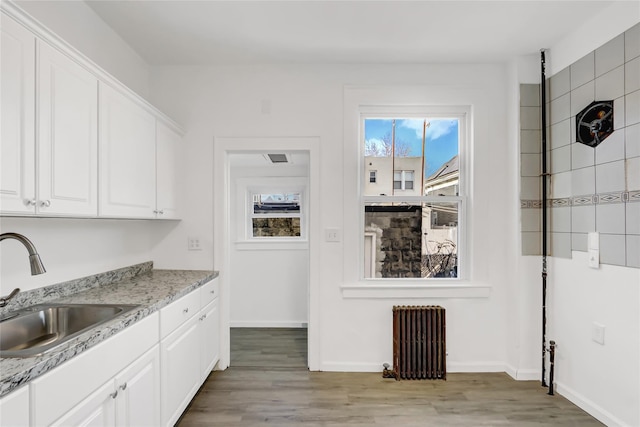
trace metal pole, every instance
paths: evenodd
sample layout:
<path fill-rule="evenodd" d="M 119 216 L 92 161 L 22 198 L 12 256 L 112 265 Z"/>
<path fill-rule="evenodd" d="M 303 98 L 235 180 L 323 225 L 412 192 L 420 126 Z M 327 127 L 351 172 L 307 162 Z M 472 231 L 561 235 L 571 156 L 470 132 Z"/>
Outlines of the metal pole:
<path fill-rule="evenodd" d="M 546 305 L 547 277 L 547 178 L 548 174 L 547 169 L 547 151 L 546 128 L 546 85 L 545 62 L 545 53 L 543 48 L 540 55 L 541 66 L 541 142 L 542 170 L 541 176 L 542 186 L 542 284 L 542 353 L 541 386 L 546 387 Z"/>

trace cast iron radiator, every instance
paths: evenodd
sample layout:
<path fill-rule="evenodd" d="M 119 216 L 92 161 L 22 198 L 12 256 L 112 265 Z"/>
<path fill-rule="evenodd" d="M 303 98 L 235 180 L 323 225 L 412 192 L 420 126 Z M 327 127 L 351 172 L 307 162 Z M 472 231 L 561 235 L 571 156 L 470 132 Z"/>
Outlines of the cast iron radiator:
<path fill-rule="evenodd" d="M 393 306 L 393 373 L 396 379 L 446 379 L 445 310 L 442 306 Z"/>

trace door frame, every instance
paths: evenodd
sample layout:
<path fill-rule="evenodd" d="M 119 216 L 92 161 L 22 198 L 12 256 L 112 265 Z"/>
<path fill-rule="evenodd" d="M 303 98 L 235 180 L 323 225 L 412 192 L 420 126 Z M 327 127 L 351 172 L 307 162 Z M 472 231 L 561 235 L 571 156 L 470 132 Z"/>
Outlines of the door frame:
<path fill-rule="evenodd" d="M 308 242 L 309 246 L 308 295 L 308 368 L 314 372 L 320 369 L 319 355 L 320 343 L 319 281 L 320 257 L 320 182 L 319 178 L 320 168 L 320 137 L 214 137 L 213 146 L 213 201 L 213 226 L 214 240 L 213 251 L 214 269 L 219 270 L 219 277 L 221 297 L 220 312 L 220 360 L 217 368 L 223 370 L 230 366 L 230 317 L 231 299 L 230 280 L 232 273 L 230 269 L 230 257 L 232 240 L 230 215 L 231 209 L 230 196 L 231 186 L 229 154 L 238 153 L 262 153 L 266 151 L 305 152 L 309 154 L 309 187 Z"/>

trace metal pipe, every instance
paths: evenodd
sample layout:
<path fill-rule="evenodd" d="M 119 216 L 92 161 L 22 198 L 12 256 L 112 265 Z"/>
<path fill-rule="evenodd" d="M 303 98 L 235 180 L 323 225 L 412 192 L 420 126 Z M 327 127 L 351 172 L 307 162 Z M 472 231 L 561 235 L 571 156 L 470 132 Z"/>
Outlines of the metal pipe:
<path fill-rule="evenodd" d="M 554 340 L 550 340 L 550 346 L 549 351 L 550 357 L 549 384 L 549 388 L 548 395 L 554 396 L 554 367 L 555 353 L 555 349 L 556 345 Z"/>
<path fill-rule="evenodd" d="M 546 302 L 547 280 L 547 175 L 548 177 L 547 166 L 546 111 L 546 84 L 545 61 L 545 52 L 542 48 L 540 57 L 541 67 L 541 145 L 542 167 L 541 179 L 542 183 L 542 281 L 542 357 L 541 380 L 541 386 L 546 387 L 545 377 L 546 369 Z"/>
<path fill-rule="evenodd" d="M 7 239 L 12 239 L 17 240 L 23 244 L 26 248 L 28 252 L 31 272 L 31 275 L 36 275 L 41 274 L 46 272 L 46 270 L 35 247 L 31 241 L 23 235 L 16 233 L 2 233 L 0 236 L 0 241 Z"/>

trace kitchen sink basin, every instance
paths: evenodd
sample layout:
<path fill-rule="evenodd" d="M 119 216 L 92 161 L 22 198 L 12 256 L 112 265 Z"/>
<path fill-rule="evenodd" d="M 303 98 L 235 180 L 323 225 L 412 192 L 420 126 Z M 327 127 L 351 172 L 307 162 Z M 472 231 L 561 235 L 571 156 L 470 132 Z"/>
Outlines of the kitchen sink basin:
<path fill-rule="evenodd" d="M 0 320 L 0 357 L 28 357 L 40 354 L 50 350 L 91 328 L 108 321 L 137 307 L 137 305 L 82 304 L 43 304 L 30 307 L 5 315 Z"/>

